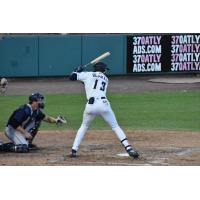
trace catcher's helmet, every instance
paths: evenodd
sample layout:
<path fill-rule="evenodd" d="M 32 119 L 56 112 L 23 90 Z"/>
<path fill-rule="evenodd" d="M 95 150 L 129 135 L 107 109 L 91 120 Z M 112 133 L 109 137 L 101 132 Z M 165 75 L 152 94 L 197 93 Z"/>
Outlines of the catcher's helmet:
<path fill-rule="evenodd" d="M 34 93 L 30 95 L 29 98 L 29 102 L 30 104 L 35 101 L 39 102 L 39 108 L 43 109 L 45 106 L 45 99 L 43 95 L 39 93 Z"/>
<path fill-rule="evenodd" d="M 95 71 L 105 72 L 106 70 L 110 70 L 109 69 L 106 64 L 102 62 L 99 62 L 97 63 L 93 66 Z"/>

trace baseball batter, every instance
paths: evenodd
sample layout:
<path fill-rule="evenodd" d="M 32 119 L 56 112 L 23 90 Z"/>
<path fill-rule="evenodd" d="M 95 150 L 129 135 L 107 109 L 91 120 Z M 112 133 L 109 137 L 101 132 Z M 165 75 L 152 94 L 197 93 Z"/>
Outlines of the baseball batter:
<path fill-rule="evenodd" d="M 70 76 L 70 80 L 75 81 L 77 80 L 83 82 L 85 86 L 85 89 L 88 102 L 87 102 L 83 116 L 83 120 L 75 138 L 71 152 L 71 157 L 75 157 L 78 150 L 81 142 L 88 129 L 90 124 L 95 117 L 99 115 L 108 123 L 119 139 L 127 152 L 130 156 L 134 158 L 138 158 L 139 156 L 138 152 L 130 145 L 128 140 L 124 132 L 118 124 L 114 113 L 106 96 L 107 89 L 108 83 L 108 79 L 104 73 L 108 70 L 107 66 L 104 62 L 99 62 L 94 65 L 94 72 L 83 72 L 83 67 L 79 67 L 78 69 L 74 70 Z"/>
<path fill-rule="evenodd" d="M 21 106 L 13 112 L 8 121 L 5 131 L 6 136 L 10 139 L 11 143 L 5 143 L 0 145 L 0 151 L 25 153 L 29 151 L 31 149 L 37 149 L 36 145 L 32 144 L 32 142 L 38 131 L 41 123 L 43 121 L 45 121 L 49 123 L 66 123 L 66 121 L 63 117 L 59 116 L 56 118 L 51 117 L 44 114 L 42 110 L 45 106 L 45 99 L 43 95 L 39 93 L 35 93 L 29 96 L 29 103 L 22 106 Z"/>

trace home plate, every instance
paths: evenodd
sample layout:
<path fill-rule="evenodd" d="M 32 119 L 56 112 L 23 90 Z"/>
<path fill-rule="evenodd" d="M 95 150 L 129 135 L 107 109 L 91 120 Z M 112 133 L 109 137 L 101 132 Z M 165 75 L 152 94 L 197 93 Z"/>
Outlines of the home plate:
<path fill-rule="evenodd" d="M 117 155 L 117 156 L 122 157 L 129 157 L 129 154 L 127 153 L 120 153 L 118 154 Z"/>

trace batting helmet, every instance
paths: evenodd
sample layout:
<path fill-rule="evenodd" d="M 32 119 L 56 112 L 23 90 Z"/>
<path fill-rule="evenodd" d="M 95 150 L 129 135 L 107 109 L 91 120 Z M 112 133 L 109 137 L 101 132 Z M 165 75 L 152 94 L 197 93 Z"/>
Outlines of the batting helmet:
<path fill-rule="evenodd" d="M 35 101 L 39 102 L 39 108 L 43 109 L 45 106 L 45 99 L 43 95 L 39 93 L 34 93 L 30 95 L 29 98 L 29 102 L 30 104 Z"/>
<path fill-rule="evenodd" d="M 99 62 L 97 63 L 93 66 L 95 70 L 96 71 L 105 72 L 106 70 L 110 70 L 109 69 L 106 64 L 102 62 Z"/>

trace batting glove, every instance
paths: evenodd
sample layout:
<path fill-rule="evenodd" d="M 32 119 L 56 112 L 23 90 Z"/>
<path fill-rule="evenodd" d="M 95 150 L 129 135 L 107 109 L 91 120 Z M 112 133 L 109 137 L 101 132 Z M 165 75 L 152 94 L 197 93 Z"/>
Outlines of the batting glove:
<path fill-rule="evenodd" d="M 74 72 L 81 72 L 85 69 L 84 68 L 83 66 L 78 66 L 80 67 L 75 68 Z"/>

